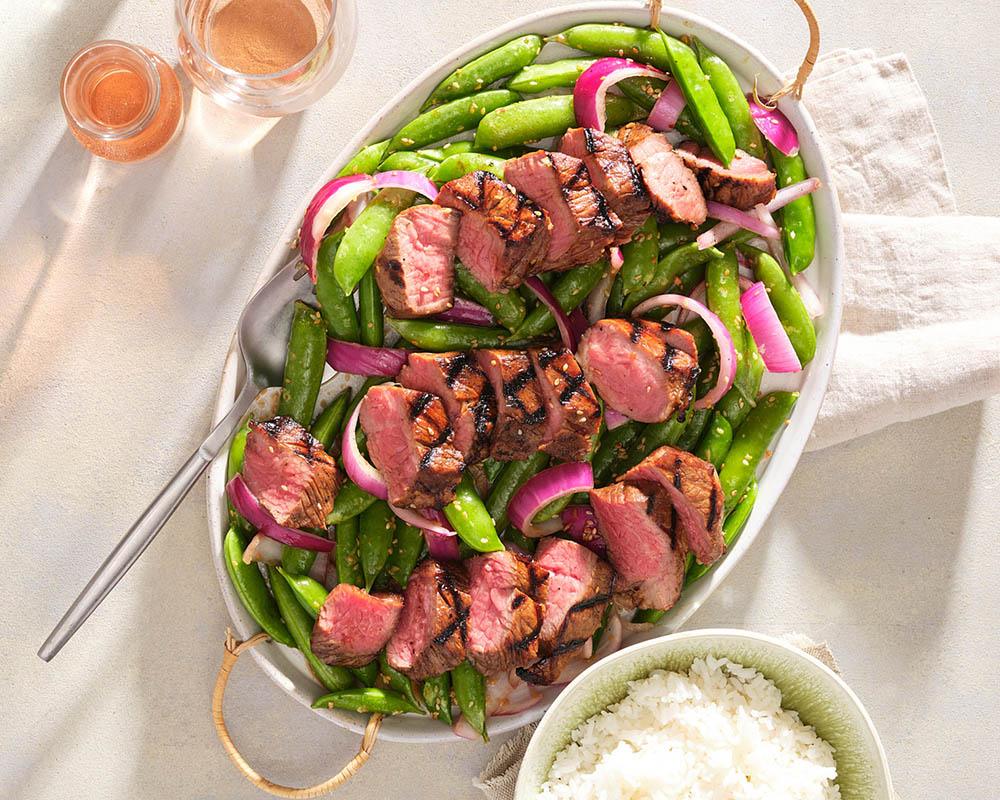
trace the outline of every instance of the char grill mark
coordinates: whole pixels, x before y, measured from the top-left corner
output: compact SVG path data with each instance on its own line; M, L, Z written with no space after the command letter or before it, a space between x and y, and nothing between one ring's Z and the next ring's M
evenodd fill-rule
M601 415L600 405L575 358L567 349L544 348L529 351L545 401L548 417L542 449L554 457L569 461L578 461L586 458L592 442L600 427Z
M537 378L528 354L524 351L480 350L475 352L480 366L486 374L497 395L497 420L494 428L490 454L494 459L502 461L523 460L540 448L545 440L547 414L541 386Z
M414 399L409 408L409 416L410 420L416 420L436 397L432 394L424 392Z

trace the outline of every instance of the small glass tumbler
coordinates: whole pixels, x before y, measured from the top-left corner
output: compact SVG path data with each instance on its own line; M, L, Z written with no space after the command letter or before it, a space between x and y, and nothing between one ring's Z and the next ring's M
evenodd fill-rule
M352 53L356 35L356 9L354 0L174 0L180 63L196 88L222 106L260 117L278 117L300 111L320 99L343 74Z

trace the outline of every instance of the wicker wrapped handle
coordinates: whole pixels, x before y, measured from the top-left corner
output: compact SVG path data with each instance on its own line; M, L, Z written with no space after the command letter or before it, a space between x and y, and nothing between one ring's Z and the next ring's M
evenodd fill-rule
M365 729L359 751L338 774L315 786L304 788L287 787L268 780L252 768L233 743L223 717L223 700L226 686L231 672L240 655L262 641L270 639L266 633L260 633L245 642L235 639L231 630L227 630L222 661L212 697L212 716L218 736L230 758L246 779L258 788L274 796L284 798L312 798L325 794L342 785L354 775L367 761L375 743L382 719L382 714L372 714Z
M801 99L805 84L814 67L818 57L820 44L820 33L818 21L808 0L794 0L805 17L809 28L809 45L807 51L794 79L765 100L769 105L773 104L780 98L790 93L794 95L796 99ZM650 0L651 28L658 28L662 0Z

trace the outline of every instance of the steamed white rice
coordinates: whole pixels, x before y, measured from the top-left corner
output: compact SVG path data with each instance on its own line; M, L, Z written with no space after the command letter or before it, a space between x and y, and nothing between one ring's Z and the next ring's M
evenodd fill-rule
M572 743L558 754L540 794L541 800L786 800L840 800L832 745L819 738L813 728L802 723L795 711L781 709L782 695L775 685L754 669L711 657L695 660L688 674L657 670L644 679L630 682L627 697L587 720L572 733Z

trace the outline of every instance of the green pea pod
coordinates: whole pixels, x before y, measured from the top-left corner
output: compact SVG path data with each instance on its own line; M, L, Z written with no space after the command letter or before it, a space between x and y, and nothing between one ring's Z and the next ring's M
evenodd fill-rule
M648 111L652 110L666 85L667 81L643 76L630 78L621 81L616 85L626 97Z
M604 634L610 614L612 613L613 604L608 604L602 616L601 621L597 629L592 636L592 648L595 653L599 646Z
M438 161L409 150L401 150L389 155L379 166L378 171L383 172L398 170L410 171L425 175L436 169L438 165Z
M401 588L405 589L410 575L415 567L423 549L424 543L423 533L420 529L399 520L396 525L395 537L391 546L386 566L386 574L396 582Z
M675 129L687 138L702 144L706 144L706 137L692 111L690 107L686 106L682 110L675 123Z
M441 185L475 171L486 171L502 178L507 159L481 153L467 152L450 156L438 165L436 169L429 174L433 181Z
M701 318L696 318L679 327L690 333L694 341L699 360L708 354L714 352L715 346L715 340L710 328ZM706 394L709 387L708 386L702 394ZM706 371L702 368L702 375Z
M540 36L529 34L506 43L458 68L443 80L433 91L421 110L425 110L479 91L502 78L512 75L533 61L541 49L542 41Z
M485 503L486 508L495 525L495 530L503 530L507 525L507 508L511 499L517 490L533 475L540 471L548 462L549 456L540 450L532 454L526 459L509 463L495 480L487 497Z
M346 427L346 422L352 415L356 407L363 399L369 389L373 386L381 384L390 381L388 377L373 376L373 377L366 378L346 409L344 423L337 435L342 436ZM328 521L327 524L335 524Z
M816 342L815 329L803 302L796 289L789 280L778 262L769 253L745 246L753 258L754 272L756 279L764 283L771 303L802 365L805 366L815 356Z
M734 543L743 529L756 501L758 489L757 479L752 479L738 504L727 516L722 531L727 552ZM711 569L713 565L703 565L695 563L688 569L685 579L685 587L701 578Z
M540 523L553 518L561 514L564 509L573 501L576 495L570 494L566 494L553 500L541 508L535 515L532 521L535 523ZM599 429L597 434L591 437L590 446L582 461L592 463L593 459L600 444L602 431L604 431L603 424Z
M486 729L485 693L485 679L470 662L464 661L452 670L452 683L457 704L466 720L477 733L488 743L489 739Z
M694 449L704 432L711 418L713 413L711 409L696 409L689 413L690 420L684 432L674 445L682 450L690 452Z
M626 296L651 282L658 265L658 243L659 233L655 216L650 215L644 223L635 233L630 241L622 246L623 262L621 273L623 281L623 291Z
M562 135L568 128L576 126L573 97L569 95L552 95L523 100L492 111L482 118L476 131L476 149L493 150L536 141L552 136ZM626 98L608 94L606 103L607 125L618 126L645 116L646 111Z
M425 146L451 137L463 131L475 129L487 115L497 109L511 105L520 100L520 95L505 89L498 89L485 91L459 98L435 107L421 114L402 128L390 142L389 151L418 149Z
M666 611L655 609L638 609L634 615L631 622L635 624L654 623L660 620Z
M404 713L425 714L423 710L415 706L402 696L391 691L375 688L365 687L335 691L321 697L314 702L312 707L318 709L326 708L331 709L336 708L356 711L360 713L378 713L388 715L395 715Z
M503 531L501 538L505 541L509 542L519 547L527 553L534 553L538 543L538 539L525 536L520 530L510 525L508 525Z
M575 49L601 56L627 58L651 65L666 71L670 66L664 43L657 33L646 29L610 24L582 24L546 38L546 42L556 42Z
M662 256L656 264L652 277L649 282L636 288L624 301L624 310L629 313L642 302L656 295L666 293L676 293L680 285L680 276L690 269L704 264L713 259L723 258L724 253L713 247L702 250L698 248L697 242L693 241L679 246Z
M729 421L734 431L738 429L753 407L750 402L745 399L739 390L733 387L723 396L715 406L715 410Z
M384 340L384 327L383 304L379 288L376 281L374 270L369 269L361 279L358 286L359 308L359 315L361 326L361 344L372 347L382 347Z
M748 101L737 79L728 64L702 44L696 37L691 40L701 68L716 95L722 110L730 124L736 147L762 160L765 156L762 137L751 115Z
M338 178L355 174L370 174L374 173L389 147L389 140L384 140L364 147L352 158L338 174Z
M658 448L667 445L675 446L687 428L695 412L688 410L682 413L676 413L667 420L646 425L639 436L633 441L625 460L618 465L614 477L618 477L633 467Z
M490 311L501 325L511 331L515 330L523 322L526 313L525 302L517 292L495 293L489 291L482 286L464 265L457 263L455 267L455 281L459 290Z
M387 318L388 324L398 332L401 337L421 350L433 352L442 352L480 348L501 347L510 335L506 329L417 319L403 319Z
M359 553L359 526L360 520L358 516L354 516L337 524L335 534L337 545L335 553L335 562L337 570L338 582L360 587L364 586L365 580Z
M551 288L551 292L564 311L569 313L583 302L600 280L607 268L607 263L602 260L592 265L584 266L565 272L556 279ZM528 314L524 321L513 335L516 339L526 339L542 335L555 328L556 322L551 312L541 304Z
M334 260L334 276L346 295L352 293L363 276L371 267L376 257L382 248L392 223L398 213L412 204L415 195L412 191L397 189L386 189L379 193L375 198L358 216L344 234Z
M350 671L361 684L365 687L374 687L377 681L379 673L379 668L377 660L374 660L362 667L350 668Z
M731 446L733 437L733 429L726 418L717 413L713 413L704 433L694 452L696 456L713 464L717 470L721 468L722 463Z
M604 433L599 447L595 454L592 464L595 486L603 486L609 483L617 467L626 460L632 443L644 428L643 423L631 420L615 428Z
M662 223L658 226L659 234L659 256L662 257L679 246L693 241L702 233L718 223L714 220L708 220L696 229L692 229L688 224L679 222L668 222Z
M354 684L353 677L347 669L328 665L317 658L311 650L310 641L314 620L299 603L292 588L276 567L268 566L269 582L280 613L296 645L305 657L313 673L325 687L334 692L346 689Z
M726 510L732 510L755 475L756 469L775 435L785 423L798 397L798 392L774 392L764 396L749 413L741 425L736 429L731 448L718 474L726 502Z
M283 383L277 410L278 415L290 417L307 429L311 423L325 366L326 348L326 327L319 312L301 301L295 301L291 333L287 350Z
M378 661L380 671L390 689L402 695L413 705L419 708L421 704L414 689L413 683L409 677L396 670L389 664L384 650L379 654Z
M335 258L343 233L339 233L325 238L319 248L316 265L316 294L321 314L326 322L328 335L332 338L352 342L360 342L360 330L353 293L345 294L336 279L334 270Z
M349 388L338 394L314 420L310 430L311 435L323 446L324 450L329 451L337 438L337 434L344 420L347 408L351 398L351 392Z
M471 152L474 148L474 143L471 139L446 143L441 148L428 148L417 151L421 156L440 162L451 156L462 153Z
M296 643L281 617L274 599L270 592L256 563L243 563L242 556L249 538L231 527L224 540L224 557L230 577L237 594L244 606L253 618L272 639L293 648Z
M385 501L377 501L360 513L359 546L360 560L364 575L366 590L370 590L386 563L389 551L395 532L395 515Z
M475 489L470 475L465 472L457 488L455 499L444 507L446 517L461 539L473 549L479 552L488 552L504 550L503 545L497 534L495 525L485 505Z
M230 445L227 466L227 483L238 473L242 471L247 437L249 430L249 423L252 417L248 415L246 419L237 431ZM230 525L239 532L248 536L252 536L254 532L253 528L235 509L227 498L228 514Z
M777 213L781 226L784 249L790 272L794 275L806 269L811 263L815 254L816 229L814 203L811 195L807 195L791 202ZM776 172L778 189L807 179L804 163L800 155L787 156L767 142L767 148Z
M693 50L678 40L660 31L670 65L670 72L678 84L709 146L718 159L728 168L734 156L736 146L732 130L713 88L702 69Z
M615 275L611 285L605 307L605 317L620 317L623 313L625 302L623 277L620 272Z
M283 545L281 558L282 566L286 573L294 575L306 575L312 567L315 561L317 555L316 551L307 550L286 545Z
M449 726L453 724L451 693L451 680L450 673L446 672L439 676L429 678L424 681L422 687L422 694L425 705L432 716Z
M340 489L334 502L334 506L326 520L327 525L338 525L348 520L356 517L375 502L377 498L361 489L351 481L347 481Z
M749 402L753 403L754 395L748 389L748 366L745 359L746 347L746 337L740 301L739 275L735 251L732 247L725 249L723 258L709 261L705 273L707 304L710 310L718 316L730 334L737 356L736 374L734 378L734 384Z
M328 592L324 586L307 575L290 573L282 567L278 567L277 571L286 579L294 594L296 599L300 604L314 620L318 618L319 612L325 602Z
M480 465L489 483L492 485L506 465L506 462L500 462L488 457L480 464Z
M533 63L524 67L505 84L506 88L524 94L532 94L558 87L572 87L583 72L595 63L596 59L588 58L569 58L544 64Z

